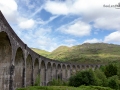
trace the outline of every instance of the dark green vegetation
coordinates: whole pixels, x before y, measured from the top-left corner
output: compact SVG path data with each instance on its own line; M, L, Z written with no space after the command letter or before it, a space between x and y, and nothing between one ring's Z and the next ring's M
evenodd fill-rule
M112 64L106 65L108 66L103 66L99 69L94 70L94 71L90 69L91 70L87 70L79 72L71 77L70 77L69 81L69 85L71 86L78 87L82 85L86 85L87 86L91 85L96 86L109 87L116 90L120 90L120 63L118 62L119 63Z
M92 44L88 43L85 43L85 44L73 46L74 47L61 46L59 47L55 50L50 53L50 52L45 51L36 49L31 49L33 50L39 54L52 59L63 61L74 62L89 63L105 63L112 62L120 60L120 45L109 44L103 43L96 43Z
M93 86L85 86L75 87L61 86L45 86L47 87L43 86L32 86L34 87L29 87L25 88L21 89L23 88L19 89L16 90L20 90L114 90L112 89L107 87Z

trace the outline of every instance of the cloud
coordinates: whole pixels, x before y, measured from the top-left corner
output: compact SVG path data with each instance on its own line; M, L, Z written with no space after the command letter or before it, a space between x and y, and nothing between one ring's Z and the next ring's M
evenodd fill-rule
M88 39L83 42L84 43L98 43L102 42L101 38L100 40L95 38L91 39Z
M90 1L86 0L66 0L64 1L47 1L45 4L44 9L54 15L77 15L81 17L82 17L83 21L90 22L94 22L94 26L95 28L111 30L112 29L119 30L120 26L120 19L119 15L120 15L119 9L115 9L114 7L110 8L102 7L105 5L115 5L119 3L119 0L104 0L100 1L96 0L88 0Z
M78 20L76 22L76 20L68 24L64 25L57 29L57 30L62 32L63 33L72 35L76 36L80 36L80 37L89 35L91 31L91 26L88 24L82 21Z
M0 0L0 9L6 18L9 22L16 22L17 21L16 19L17 13L18 15L17 8L17 2L16 4L15 0Z
M53 1L55 2L51 1L49 1L45 4L44 8L45 10L55 15L57 14L66 15L67 15L69 10L65 3L57 2Z
M120 42L120 38L119 40L120 36L120 31L116 31L112 33L105 37L104 42L111 43L111 42L116 43Z
M32 19L28 19L30 20L26 20L19 23L19 27L23 29L28 29L32 28L35 24L35 21Z

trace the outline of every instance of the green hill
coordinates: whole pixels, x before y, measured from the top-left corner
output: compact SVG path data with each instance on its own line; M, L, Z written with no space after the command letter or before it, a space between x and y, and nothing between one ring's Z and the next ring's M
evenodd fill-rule
M73 46L74 47L61 46L59 47L55 50L50 53L46 53L46 57L57 60L63 61L74 62L89 63L104 63L116 61L120 60L120 45L109 44L105 43L96 43L92 44L88 43L85 43L85 44ZM42 56L42 53L41 54Z
M35 48L31 48L33 51L43 56L47 57L50 53L51 52L47 52L47 51Z

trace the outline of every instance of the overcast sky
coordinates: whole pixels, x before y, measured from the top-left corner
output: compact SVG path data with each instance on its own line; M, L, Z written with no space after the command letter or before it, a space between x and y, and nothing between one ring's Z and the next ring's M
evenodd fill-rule
M44 50L51 51L62 45L66 46L70 46L82 44L87 42L92 43L102 42L107 43L120 44L120 11L119 7L115 7L120 1L120 0L0 0L0 9L13 29L16 33L23 41L25 43L30 47L38 48ZM110 6L108 5L112 6L114 7L109 7ZM104 7L107 5L108 7Z

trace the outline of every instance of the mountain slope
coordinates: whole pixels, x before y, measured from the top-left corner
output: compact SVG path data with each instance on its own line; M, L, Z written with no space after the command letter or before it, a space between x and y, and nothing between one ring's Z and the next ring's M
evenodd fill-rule
M47 51L35 48L31 48L33 51L43 56L47 57L50 53L51 52L47 52Z
M73 46L74 47L61 46L57 48L57 49L46 55L46 57L57 60L63 61L74 62L89 63L104 63L116 61L120 60L120 45L109 44L105 43L96 43L92 44L88 43L85 43L85 44Z

